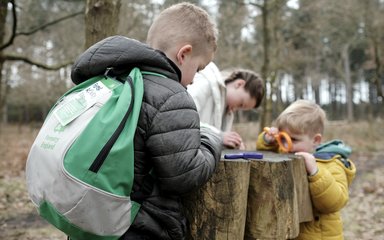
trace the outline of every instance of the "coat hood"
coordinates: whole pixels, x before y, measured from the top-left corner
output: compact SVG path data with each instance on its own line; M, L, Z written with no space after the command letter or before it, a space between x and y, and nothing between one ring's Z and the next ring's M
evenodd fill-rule
M104 74L109 67L110 69L108 73L112 75L120 75L128 72L134 67L138 67L142 70L147 71L153 71L164 75L172 79L181 80L181 73L178 67L160 51L153 49L147 45L136 40L121 36L111 36L96 43L79 56L72 67L71 74L72 81L76 84L78 84L92 77Z
M338 154L347 159L350 155L352 151L352 150L349 146L345 145L343 141L339 140L335 139L337 140L332 140L327 142L320 145L316 148L316 154L320 154L329 153ZM326 157L329 158L331 157Z

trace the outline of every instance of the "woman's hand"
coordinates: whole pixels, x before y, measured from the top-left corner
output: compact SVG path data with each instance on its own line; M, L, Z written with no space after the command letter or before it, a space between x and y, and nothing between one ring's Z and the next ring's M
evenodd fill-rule
M228 147L228 148L244 150L245 148L245 146L242 139L240 135L236 132L230 131L232 132L223 132L223 142L224 146Z

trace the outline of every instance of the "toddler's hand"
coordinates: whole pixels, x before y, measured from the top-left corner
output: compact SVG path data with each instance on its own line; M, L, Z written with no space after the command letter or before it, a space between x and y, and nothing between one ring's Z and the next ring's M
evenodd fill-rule
M308 175L311 176L315 175L318 171L318 167L317 166L315 157L311 154L306 152L296 152L295 155L300 155L304 157L304 159L306 170Z
M275 136L276 135L280 132L279 131L276 127L273 127L269 128L264 128L264 139L267 144L271 144L275 142L276 141Z

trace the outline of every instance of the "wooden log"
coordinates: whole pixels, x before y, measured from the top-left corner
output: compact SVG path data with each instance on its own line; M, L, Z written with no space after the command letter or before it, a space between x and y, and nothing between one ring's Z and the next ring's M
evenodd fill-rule
M190 224L190 236L186 239L204 240L225 239L238 240L243 239L244 233L246 213L250 166L250 162L246 160L221 160L216 171L212 177L203 187L184 197L183 202L185 208L185 212Z
M304 163L302 159L294 155L275 154L263 151L264 159L251 161L250 179L245 234L244 239L250 240L257 239L291 239L297 237L299 233L299 223L303 221L310 221L313 217L310 197Z

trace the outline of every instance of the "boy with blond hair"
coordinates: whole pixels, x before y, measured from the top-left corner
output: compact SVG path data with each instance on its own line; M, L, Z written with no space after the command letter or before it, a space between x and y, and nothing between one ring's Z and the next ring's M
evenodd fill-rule
M105 69L109 68L109 74L117 75L126 74L134 67L138 67L143 71L150 71L158 74L143 75L144 87L144 95L134 141L135 158L134 183L131 199L142 205L133 223L121 239L184 239L188 229L186 219L182 212L180 196L204 184L212 175L220 158L222 142L219 135L204 128L200 128L199 117L193 100L186 90L186 86L191 83L196 72L204 68L212 59L216 50L217 30L215 25L203 9L190 3L180 3L163 10L153 23L148 32L147 41L148 45L139 42L122 36L112 36L97 43L84 52L77 60L72 69L72 79L75 83L79 83L93 76L103 74Z
M289 151L303 157L308 176L309 188L313 206L314 220L310 222L305 222L300 224L300 233L297 239L343 239L343 229L340 211L346 204L349 199L349 194L348 189L354 178L356 171L355 165L348 158L352 150L340 140L334 140L321 144L323 134L326 121L326 114L320 106L307 100L297 100L285 109L278 117L275 122L276 127L270 128L259 135L257 143L257 149L260 150L282 151L275 139L276 134L282 131L286 132L290 137L292 141L292 149Z

